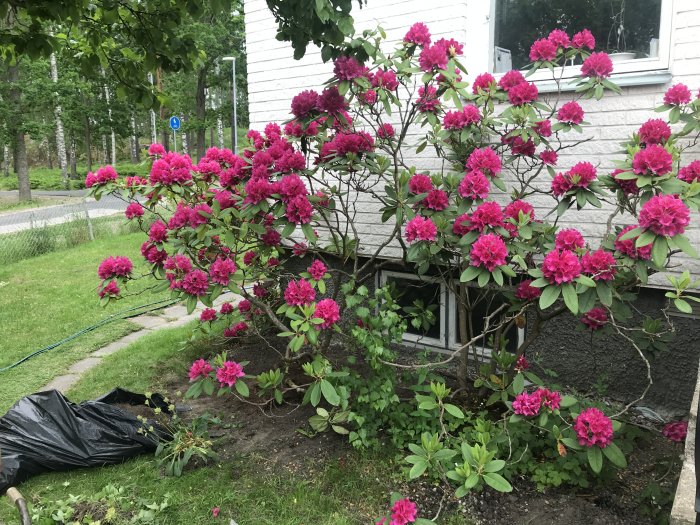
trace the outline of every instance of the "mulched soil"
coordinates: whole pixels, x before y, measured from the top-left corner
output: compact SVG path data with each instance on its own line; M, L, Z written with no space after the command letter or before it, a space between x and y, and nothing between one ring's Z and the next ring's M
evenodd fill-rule
M601 488L576 491L569 487L552 488L540 493L533 483L525 479L513 483L514 492L507 494L498 493L488 488L479 493L471 493L460 501L428 481L408 482L403 486L387 486L387 493L397 491L417 502L422 516L432 517L439 513L462 513L466 518L479 525L507 524L516 525L539 525L556 524L579 525L621 525L654 524L653 519L640 515L639 494L651 479L662 477L673 491L680 471L680 461L668 462L672 466L665 475L658 473L659 465L671 457L682 455L682 446L671 443L656 433L650 440L638 440L638 448L629 458L629 468L618 472L618 479ZM353 452L346 438L330 431L309 438L298 431L309 431L308 418L316 413L310 405L301 406L302 395L288 395L284 398L293 404L259 406L241 401L231 396L203 396L197 399L181 400L182 415L186 419L207 413L221 418L223 425L210 433L216 440L216 450L223 460L236 458L242 455L255 455L263 459L258 464L263 471L278 472L280 468L308 477L310 464L318 465L323 461L343 461L343 457ZM245 372L251 376L280 367L280 357L265 342L252 340L232 346L228 353L230 359L249 362ZM170 386L165 394L175 399L178 392L185 392L188 387L186 376ZM309 382L299 367L293 365L287 377L296 385ZM248 401L259 403L253 383ZM329 360L341 360L341 352L330 353ZM139 407L140 415L148 415ZM125 406L127 410L133 411L133 407Z

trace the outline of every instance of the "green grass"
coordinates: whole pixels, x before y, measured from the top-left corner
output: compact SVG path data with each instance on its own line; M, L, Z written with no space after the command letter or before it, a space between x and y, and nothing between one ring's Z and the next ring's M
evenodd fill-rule
M71 204L80 202L79 198L63 197L35 197L31 199L33 200L20 202L16 196L8 197L4 197L0 196L0 215L6 212L12 213L22 211L29 208L38 208L63 204Z
M60 169L56 168L52 169L46 168L31 168L29 171L30 185L33 190L48 190L81 189L85 187L84 182L87 172L87 167L83 165L79 165L77 169L78 178L69 180L69 188L65 188L63 182ZM138 164L124 163L118 163L115 167L118 173L122 176L131 176L138 175L144 177L148 176L149 169L147 163L144 161ZM18 185L17 177L13 173L8 176L0 176L0 190L18 190ZM93 170L99 169L100 163L93 163Z
M110 255L127 255L134 261L136 274L146 272L146 265L139 253L142 233L110 237L70 249L59 251L0 267L0 369L36 350L58 341L121 310L165 298L165 294L154 295L149 292L125 299L105 309L99 306L96 291L99 282L96 273L100 261ZM64 373L69 365L100 347L136 329L136 325L128 321L116 321L34 358L11 370L0 373L0 413L4 413L19 397L34 392L53 378ZM146 282L134 282L129 291L139 291L145 287Z

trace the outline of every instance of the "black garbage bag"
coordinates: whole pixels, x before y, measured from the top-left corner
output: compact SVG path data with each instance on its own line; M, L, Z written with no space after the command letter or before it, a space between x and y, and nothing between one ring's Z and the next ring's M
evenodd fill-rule
M0 419L0 496L10 487L15 486L34 475L48 471L60 471L83 467L91 467L119 463L128 458L147 452L153 452L157 445L157 435L167 437L162 429L156 428L156 434L148 436L137 431L144 425L132 414L112 404L144 405L147 397L118 388L95 400L83 402L77 405L71 402L56 390L41 392L22 398ZM167 406L161 395L153 395L149 403L167 412Z

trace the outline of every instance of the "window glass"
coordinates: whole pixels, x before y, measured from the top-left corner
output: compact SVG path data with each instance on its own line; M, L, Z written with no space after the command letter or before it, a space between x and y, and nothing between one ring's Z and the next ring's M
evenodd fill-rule
M398 304L405 310L402 314L406 315L411 308L416 308L418 304L420 308L427 308L433 306L432 311L434 316L435 322L426 329L424 327L416 328L410 323L410 317L406 332L415 335L441 340L441 288L440 283L401 278L394 276L387 276L387 282L395 287L392 296L396 298Z
M477 290L468 288L467 292L470 298L472 323L474 334L479 334L483 332L485 324L485 319L489 314L497 309L506 301L503 297L499 295L495 297L491 301L479 299L480 295ZM511 352L516 352L518 345L518 328L514 326L503 335L507 341L506 349ZM478 346L491 347L487 338L483 344L479 342ZM459 344L459 334L457 331L457 341ZM455 320L457 317L457 312L455 312Z
M596 40L596 51L605 51L612 55L613 61L658 57L661 10L661 0L496 0L496 13L494 33L495 50L494 55L494 72L501 72L524 68L529 62L529 49L535 40L546 37L552 29L564 29L570 36L585 28L590 29Z

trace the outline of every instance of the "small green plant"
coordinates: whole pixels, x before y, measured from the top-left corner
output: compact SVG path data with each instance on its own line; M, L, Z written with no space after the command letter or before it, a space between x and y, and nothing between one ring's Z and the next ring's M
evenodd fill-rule
M205 414L194 419L188 424L184 424L177 418L172 419L169 428L172 438L171 440L160 440L155 454L158 466L163 467L166 475L178 477L182 475L184 468L194 459L206 463L210 460L218 460L218 456L213 449L213 442L209 436L209 427L220 423L219 419Z

